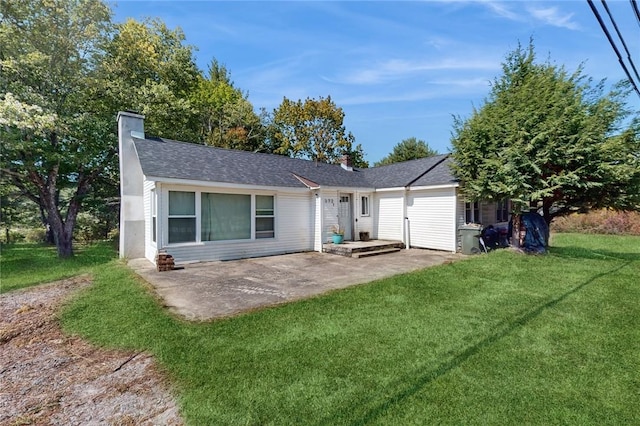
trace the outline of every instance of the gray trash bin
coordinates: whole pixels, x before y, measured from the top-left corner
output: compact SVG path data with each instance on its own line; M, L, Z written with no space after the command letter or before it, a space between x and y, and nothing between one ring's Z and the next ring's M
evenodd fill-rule
M459 232L461 239L462 246L461 248L462 254L472 254L480 252L479 238L477 238L481 235L482 225L478 224L467 224L459 227Z

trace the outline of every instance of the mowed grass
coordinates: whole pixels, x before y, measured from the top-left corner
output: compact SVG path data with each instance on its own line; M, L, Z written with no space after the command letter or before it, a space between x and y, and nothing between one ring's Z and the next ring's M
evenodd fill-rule
M95 266L106 263L117 257L113 243L105 241L89 245L74 245L74 251L77 255L69 259L58 259L55 247L32 243L23 243L7 245L2 245L0 249L0 293L39 284L67 278L92 271Z
M62 321L66 331L80 334L99 344L153 352L174 383L183 415L188 424L421 424L640 424L640 267L640 237L630 237L560 234L553 236L551 254L544 256L524 256L504 250L343 290L320 297L210 323L188 323L167 315L146 285L116 260L93 268L94 284L63 310Z

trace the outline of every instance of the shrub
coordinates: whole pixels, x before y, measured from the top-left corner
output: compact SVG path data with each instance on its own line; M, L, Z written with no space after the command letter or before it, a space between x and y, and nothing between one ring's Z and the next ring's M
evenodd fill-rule
M640 236L640 212L631 211L626 212L602 209L591 211L587 213L576 213L554 219L551 225L554 232L568 232L621 235L636 235Z
M42 243L46 241L46 230L43 228L29 228L25 233L25 241L31 243Z

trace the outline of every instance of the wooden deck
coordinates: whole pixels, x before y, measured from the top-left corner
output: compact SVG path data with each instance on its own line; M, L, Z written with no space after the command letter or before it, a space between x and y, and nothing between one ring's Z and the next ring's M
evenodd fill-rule
M338 255L357 258L378 255L395 252L399 251L405 247L403 242L399 241L379 240L372 240L368 241L346 241L341 244L333 244L331 243L323 244L323 252Z

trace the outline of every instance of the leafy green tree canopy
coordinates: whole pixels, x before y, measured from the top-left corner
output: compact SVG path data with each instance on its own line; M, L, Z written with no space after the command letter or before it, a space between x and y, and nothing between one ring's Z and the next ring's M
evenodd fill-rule
M120 110L132 110L145 115L145 131L152 135L181 140L197 140L197 114L189 99L190 95L198 86L200 73L195 62L192 46L185 44L185 35L179 27L171 31L160 19L147 19L143 23L130 19L116 26L115 36L105 45L105 56L99 64L99 78L94 88L97 97L102 98L102 114L109 114L115 118L115 113Z
M366 166L364 159L364 154L360 145L353 147L355 139L351 132L347 133L343 124L344 114L342 108L336 106L329 95L327 98L311 99L292 101L285 97L279 107L274 110L270 123L273 152L297 158L307 158L329 163L335 163L339 161L342 155L346 153L352 156L353 164L358 167Z
M621 131L621 125L629 118L624 101L629 91L619 85L612 91L604 95L604 82L593 86L591 80L582 75L582 67L573 73L549 62L537 63L532 41L527 48L520 47L508 54L502 68L504 73L494 80L489 97L479 109L475 109L468 119L455 118L452 142L455 173L462 183L463 190L470 199L513 199L517 211L528 210L529 206L542 209L545 220L550 223L553 218L573 211L604 207L636 209L640 206L640 143L637 118L628 129Z
M0 70L0 137L3 147L0 157L0 170L19 191L41 207L53 234L59 256L66 257L73 255L72 238L77 214L94 181L115 157L114 138L110 133L114 122L92 114L96 100L89 94L96 77L95 70L112 30L109 8L98 0L3 0L0 4Z
M264 139L263 126L259 116L255 112L253 106L248 99L248 95L235 87L226 68L214 59L209 67L209 78L200 77L196 88L192 93L190 98L198 116L200 132L199 141L205 144L220 147L250 151L261 150Z
M395 146L390 154L384 157L379 161L375 163L375 166L379 166L427 157L438 155L438 152L429 147L425 141L414 138L416 137L411 137L402 141Z

